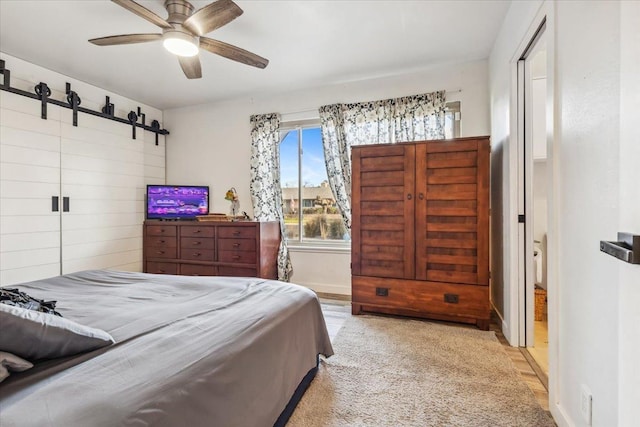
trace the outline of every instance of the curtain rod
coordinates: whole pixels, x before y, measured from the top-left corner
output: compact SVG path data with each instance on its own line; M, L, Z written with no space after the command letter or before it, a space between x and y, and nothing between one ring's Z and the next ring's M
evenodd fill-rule
M292 115L297 114L312 113L316 113L318 112L318 108L313 108L309 109L295 111L291 111L280 113L282 115ZM445 93L459 93L463 91L462 89L456 89L452 90L445 90Z

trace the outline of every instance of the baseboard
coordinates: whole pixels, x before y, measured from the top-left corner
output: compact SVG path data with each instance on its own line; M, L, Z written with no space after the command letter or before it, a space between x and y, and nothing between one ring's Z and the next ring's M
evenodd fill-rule
M559 427L575 427L576 424L570 421L570 416L569 418L563 408L554 402L550 402L550 411L552 415L554 420Z
M511 339L511 332L508 325L500 313L496 308L492 300L491 302L491 306L493 313L499 320L499 324L500 322L502 332L509 345L517 347L517 345L515 345L511 342L510 337Z
M299 285L307 287L315 291L316 293L333 295L337 297L336 299L351 298L351 287L349 286L328 284L311 283L298 281L292 280L292 282Z

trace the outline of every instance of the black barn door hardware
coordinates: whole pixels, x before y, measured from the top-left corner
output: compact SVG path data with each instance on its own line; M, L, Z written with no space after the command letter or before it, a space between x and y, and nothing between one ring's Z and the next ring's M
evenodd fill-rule
M63 197L63 212L69 212L70 210L70 198L68 197Z
M11 87L11 75L10 70L5 67L5 61L0 59L0 73L3 77L3 81L0 85L0 90L5 91L40 101L41 105L41 119L47 119L47 105L52 104L64 108L73 110L73 126L78 126L78 112L87 114L118 122L125 124L131 125L133 129L133 139L136 139L135 128L141 128L147 131L155 133L156 138L155 145L158 145L158 135L168 135L169 131L161 128L158 120L153 120L150 126L146 124L146 115L142 112L140 107L136 108L138 112L131 111L126 119L114 115L115 109L114 104L110 102L110 98L106 95L105 104L101 111L96 111L80 106L81 102L81 98L76 92L71 90L71 86L68 82L66 85L66 100L62 101L51 98L51 90L46 83L42 82L35 86L34 93L17 88ZM142 118L141 123L137 121L140 116ZM131 120L134 114L136 119Z

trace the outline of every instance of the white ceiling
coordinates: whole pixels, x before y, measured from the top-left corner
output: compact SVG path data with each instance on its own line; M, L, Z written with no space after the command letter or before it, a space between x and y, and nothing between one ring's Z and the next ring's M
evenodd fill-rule
M241 47L269 59L269 66L263 70L248 66L205 52L200 53L204 78L197 80L186 80L175 57L166 51L160 42L104 47L94 46L86 41L91 38L128 33L160 33L159 28L110 1L90 0L55 1L0 0L0 51L158 108L163 109L211 102L257 93L271 93L404 73L439 64L487 58L510 3L506 0L390 1L281 1L235 0L245 13L224 27L206 36ZM162 0L141 1L141 4L163 17L167 16ZM209 1L192 1L197 10Z

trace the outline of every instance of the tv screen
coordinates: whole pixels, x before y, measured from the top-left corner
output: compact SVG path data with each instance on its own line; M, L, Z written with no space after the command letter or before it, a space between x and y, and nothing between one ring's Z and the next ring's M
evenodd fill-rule
M209 211L209 186L186 186L164 185L148 185L146 199L146 215L147 219L193 219L199 215L207 215Z

